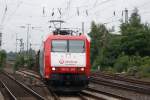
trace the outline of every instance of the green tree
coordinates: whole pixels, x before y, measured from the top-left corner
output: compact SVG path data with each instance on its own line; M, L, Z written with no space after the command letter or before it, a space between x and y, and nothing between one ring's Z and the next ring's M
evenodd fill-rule
M94 44L96 44L97 33L98 33L97 27L95 23L96 22L92 22L91 29L91 31L89 35L90 35L91 39L91 63L93 66L93 62L94 62L96 57L98 53L98 47Z
M129 23L122 23L120 27L121 31L121 33L123 36L127 36L134 35L138 33L143 32L144 25L141 23L141 18L139 14L138 15L138 10L139 9L135 8L133 14L132 12L131 16L129 20Z
M0 50L0 69L1 71L4 66L5 66L6 62L6 53L3 49L1 52Z
M107 29L106 28L104 24L100 24L96 25L95 22L92 22L90 35L91 39L91 63L93 67L101 66L102 63L100 63L104 61L102 60L105 60L104 55L105 50L107 47L109 34Z
M33 69L31 68L34 67L34 60L32 55L29 55L27 61L26 60L27 66L29 69Z
M138 15L138 10L135 8L134 12L132 13L128 23L122 23L120 27L120 31L121 33L120 35L110 34L106 28L103 24L95 24L95 22L92 22L91 27L90 38L91 36L91 63L93 68L97 70L97 66L100 66L101 69L105 71L125 72L127 72L129 75L138 76L150 77L150 52L150 27L148 23L144 24L141 22L141 18L139 14Z
M129 23L122 23L121 28L121 32L123 36L122 40L121 41L122 43L121 48L124 53L125 51L125 54L130 55L135 55L137 54L141 56L145 56L149 55L150 57L150 41L149 43L150 39L150 30L148 25L146 24L142 24L141 22L141 18L139 14L138 15L138 11L139 10L135 9L131 16L129 20Z
M107 63L106 66L114 66L112 65L116 62L115 61L121 53L122 52L120 46L121 48L121 42L122 36L120 35L111 34L109 40L108 46L105 51L105 57L107 57L107 59L108 59L106 63Z
M118 59L117 57L115 64L114 62L114 68L116 71L117 72L124 72L122 71L126 72L128 68L130 60L129 56L125 55L124 54L123 52L119 57L118 55Z
M25 62L24 57L22 54L18 54L16 57L16 60L14 66L14 71L18 70L20 67L24 67Z

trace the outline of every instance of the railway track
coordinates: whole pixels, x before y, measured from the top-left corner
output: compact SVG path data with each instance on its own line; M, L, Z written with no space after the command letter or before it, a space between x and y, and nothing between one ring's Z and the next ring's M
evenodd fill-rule
M5 92L10 96L5 98L9 98L9 100L45 100L45 98L40 95L28 87L22 83L18 81L14 78L8 74L6 73L1 73L0 76L1 81L0 79L0 81L2 86L5 90Z
M40 76L36 74L31 72L31 71L24 70L22 71L17 71L18 74L25 75L29 77L33 77L39 80L41 80ZM51 94L52 99L55 100L62 100L60 99L64 97L60 95L59 95L52 90L52 89L47 86L46 86L49 90ZM87 99L81 94L75 94L77 95L73 97L76 98L81 98L81 100L89 100ZM69 98L68 96L67 98Z
M95 74L97 75L92 75L91 80L92 84L93 83L99 84L111 87L125 90L130 91L137 92L135 93L147 94L149 95L150 94L148 85L145 86L145 84L142 84L142 88L140 84L141 83L139 83L135 85L135 82L131 83L132 84L127 83L125 83L129 81L125 81L125 82L122 80L123 81L115 79L113 77L113 79L110 77L105 76L101 77L100 76L99 74ZM95 98L93 97L98 95L94 95L96 94L101 95L101 94L106 96L106 98L112 97L116 99L120 98L118 99L121 100L119 99L124 100L131 100L131 97L130 99L125 97L127 97L127 94L126 96L112 93L105 91L104 93L104 91L89 89L91 90L87 89L89 90L86 90L75 96L74 98L80 98L82 100L86 100L90 98L93 98L97 100L104 100L105 97L103 98L100 97L102 96L97 96L101 98L99 98L99 99L95 97ZM41 80L37 74L33 74L32 72L24 71L23 72L23 73L29 76L35 77L36 78L40 80ZM54 97L56 96L51 96L56 99L53 100L63 100L65 99L61 99L62 97L56 94L57 96L57 98ZM95 94L91 93L92 92L96 93ZM108 100L110 99L105 99ZM70 100L69 98L68 100Z
M80 100L108 100L110 99L105 99L92 93L88 91L85 91L85 90L79 93L69 94L65 94L61 93L60 95L60 93L56 93L54 92L50 89L49 89L51 92L53 99L54 100L72 100L70 99L77 100L75 99Z
M127 78L123 76L116 75L103 73L101 72L92 72L91 75L94 76L98 76L103 77L107 79L112 79L117 80L124 81L137 84L146 85L150 86L150 82L143 81L135 79Z
M84 90L80 93L78 94L83 97L80 98L84 97L83 100L87 100L91 99L98 100L108 100L110 99L105 99L107 98L103 96L92 92L88 90Z
M76 94L72 97L74 99L77 98L79 98L79 100L108 100L112 98L115 100L130 100L130 99L123 97L115 95L108 93L103 92L99 90L91 89L93 88L89 88L85 90L80 93ZM49 88L49 90L52 96L53 100L65 100L63 99L64 97L54 92ZM21 73L25 74L29 76L36 77L34 78L40 79L38 75L32 73L27 71L19 71L19 73ZM70 99L71 97L67 97L64 99L70 98L68 100L71 100Z
M89 87L86 89L91 92L99 93L99 94L103 95L104 98L108 100L112 98L112 99L123 100L132 100L126 97L121 96L110 93L99 90Z
M121 89L125 89L131 91L133 91L144 94L148 94L149 96L150 92L150 87L149 87L150 85L146 84L142 84L138 82L133 81L129 80L131 81L121 79L119 78L115 79L108 76L106 76L99 74L94 74L96 75L92 75L91 78L91 82L103 85L117 88Z
M24 71L26 70L22 71L17 71L17 73L26 75L32 77L37 78L35 79L41 80L41 77L37 74L33 73L29 71Z
M56 93L53 97L54 99L52 100L73 100L71 99L76 100L108 100L110 99L105 99L99 96L95 95L90 92L84 91L80 92L82 93L71 94L73 95L69 94L70 95L65 94L67 95L58 94Z

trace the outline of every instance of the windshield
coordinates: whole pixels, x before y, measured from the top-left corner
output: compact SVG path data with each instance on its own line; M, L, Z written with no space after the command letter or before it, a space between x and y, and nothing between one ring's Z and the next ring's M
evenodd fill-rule
M83 53L85 49L84 45L84 41L80 40L69 40L69 52L70 52L74 53L72 52L77 53Z
M52 52L67 52L67 41L65 40L53 40L52 43Z
M81 53L85 52L85 44L83 40L52 40L52 52L66 52L77 53Z

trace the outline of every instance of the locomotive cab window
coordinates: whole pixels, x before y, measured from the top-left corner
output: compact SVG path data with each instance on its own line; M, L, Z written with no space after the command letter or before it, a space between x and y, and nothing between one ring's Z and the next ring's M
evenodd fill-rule
M52 47L51 45L52 52L64 52L77 53L81 53L85 52L85 44L83 40L52 40Z
M69 40L69 52L76 53L81 53L85 52L85 46L84 41L80 40Z
M52 52L67 52L67 41L65 40L53 40L52 43Z

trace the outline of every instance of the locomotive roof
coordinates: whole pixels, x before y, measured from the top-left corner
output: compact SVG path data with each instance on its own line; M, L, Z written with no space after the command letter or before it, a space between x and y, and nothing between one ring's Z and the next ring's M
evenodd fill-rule
M72 35L56 35L50 34L46 39L45 41L51 39L49 40L54 39L74 39L72 40L80 39L84 40L87 39L87 36L83 34L81 35L76 36Z

